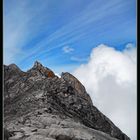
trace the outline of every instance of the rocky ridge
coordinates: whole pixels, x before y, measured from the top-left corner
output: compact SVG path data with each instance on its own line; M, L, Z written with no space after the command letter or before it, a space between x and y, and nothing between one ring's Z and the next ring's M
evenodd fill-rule
M53 139L66 140L128 140L131 139L127 136L117 127L104 115L94 106L90 97L86 91L85 87L81 84L79 80L69 73L62 73L61 77L56 76L53 71L48 68L44 67L43 65L36 61L31 69L26 72L21 71L15 64L7 65L9 66L4 65L4 127L12 134L7 137L12 140L21 140L49 140Z

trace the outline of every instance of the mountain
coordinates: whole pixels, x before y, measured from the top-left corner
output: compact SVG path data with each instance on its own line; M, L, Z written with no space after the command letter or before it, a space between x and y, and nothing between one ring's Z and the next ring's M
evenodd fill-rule
M60 78L54 74L54 72L48 68L45 67L40 63L36 61L33 67L26 72L21 71L19 67L14 64L8 65L9 66L4 65L4 128L5 136L10 138L9 140L69 140L130 140L130 138L122 132L119 128L114 125L112 121L100 112L94 105L89 95L86 91L85 87L81 84L79 80L68 72L62 73Z

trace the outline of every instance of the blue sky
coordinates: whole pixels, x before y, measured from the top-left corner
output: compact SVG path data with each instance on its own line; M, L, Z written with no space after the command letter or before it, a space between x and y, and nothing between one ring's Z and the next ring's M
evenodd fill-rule
M121 51L125 48L126 44L131 43L136 45L136 0L75 0L60 0L62 1L54 0L42 0L44 1L36 0L4 0L4 21L4 64L8 64L13 63L17 64L22 70L26 70L32 66L35 60L42 62L46 66L50 68L59 73L63 71L71 71L80 65L87 62L89 58L92 49L100 44L105 44L114 48Z

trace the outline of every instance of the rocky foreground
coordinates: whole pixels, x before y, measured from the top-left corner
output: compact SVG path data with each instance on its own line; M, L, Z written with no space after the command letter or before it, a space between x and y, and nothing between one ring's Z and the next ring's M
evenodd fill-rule
M104 115L94 106L92 102L90 97L86 91L84 87L74 76L69 73L62 73L61 78L55 75L53 71L43 66L37 60L34 65L31 69L26 72L21 71L15 64L7 65L9 66L4 65L4 124L5 140L69 140L129 140L131 139L127 136L118 128Z

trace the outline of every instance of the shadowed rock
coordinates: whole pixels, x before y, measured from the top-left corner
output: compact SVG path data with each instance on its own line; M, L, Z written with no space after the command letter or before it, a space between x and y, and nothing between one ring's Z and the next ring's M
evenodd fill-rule
M4 140L9 140L10 136L11 136L10 132L5 128L4 129Z
M58 135L56 138L56 140L72 140L72 138L68 137L70 136L62 135Z

